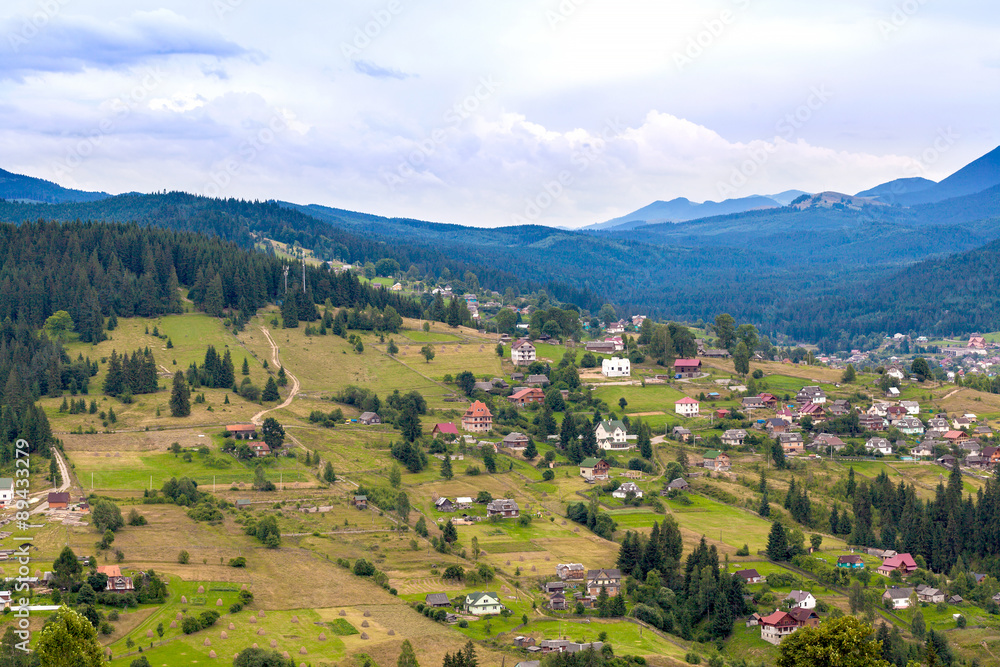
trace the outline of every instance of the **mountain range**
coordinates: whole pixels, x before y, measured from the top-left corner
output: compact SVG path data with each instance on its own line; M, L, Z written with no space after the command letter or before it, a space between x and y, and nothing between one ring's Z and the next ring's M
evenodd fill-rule
M318 205L209 199L183 193L111 195L66 190L53 183L2 172L0 220L18 223L27 219L137 221L141 223L219 235L252 249L264 237L312 248L321 258L360 262L392 257L405 269L413 264L420 275L458 281L471 270L482 285L501 291L510 286L521 292L545 288L555 298L593 311L606 301L627 312L695 322L725 311L771 335L818 342L830 348L854 345L858 338L902 329L941 334L1000 329L1000 311L983 311L984 295L967 287L954 294L958 283L941 268L966 262L989 267L991 257L999 254L1000 216L1000 148L967 165L939 183L920 179L892 180L852 196L834 192L796 193L696 205L685 199L655 203L603 229L567 230L534 225L492 229L380 216ZM668 210L691 216L693 210L723 213L681 221L651 222ZM933 283L920 286L917 277L925 273ZM930 304L923 295L947 295ZM903 205L908 196L920 199Z

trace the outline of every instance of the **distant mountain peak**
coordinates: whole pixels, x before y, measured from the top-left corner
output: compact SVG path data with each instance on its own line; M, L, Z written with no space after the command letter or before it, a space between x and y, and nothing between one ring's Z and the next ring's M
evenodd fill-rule
M677 197L668 201L659 200L623 216L585 227L588 230L612 230L621 231L649 224L676 222L684 222L697 219L763 209L778 208L784 205L774 199L759 195L752 195L747 197L724 200L720 202L710 201L695 203L684 197Z
M96 201L107 198L109 194L102 192L89 192L64 188L53 182L37 178L14 173L0 169L0 199L30 203L47 203L51 204L72 202L74 203Z

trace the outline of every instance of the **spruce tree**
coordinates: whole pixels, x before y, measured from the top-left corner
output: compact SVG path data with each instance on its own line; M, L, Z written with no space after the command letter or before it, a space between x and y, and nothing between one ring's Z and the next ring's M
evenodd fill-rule
M530 461L537 457L538 453L536 445L533 438L529 437L529 441L523 452L523 455L525 459Z
M276 401L280 398L277 385L273 376L269 376L266 384L261 396L261 400L265 402Z
M446 480L451 480L453 477L453 473L451 461L450 457L447 452L446 452L442 461L440 471L440 476Z
M766 549L768 558L775 561L783 561L787 559L788 553L788 548L787 537L784 526L780 522L774 521L772 525L769 535Z
M336 481L336 477L334 469L332 463L329 461L327 461L323 473L323 480L328 483L332 484Z
M248 361L246 357L244 357L241 372L242 376L249 376L250 372Z
M234 368L230 352L227 348L220 363L215 382L213 386L219 388L231 387L235 380L234 373Z
M182 371L177 371L174 376L170 403L171 415L174 417L185 417L190 415L190 389Z
M122 391L123 387L122 367L121 360L114 349L109 359L108 368L103 387L104 393L111 396L116 396Z
M640 454L643 458L648 460L652 458L653 453L649 428L646 424L641 424L639 428L638 441L638 446Z
M280 366L277 376L277 385L283 387L287 385L287 376L283 366Z

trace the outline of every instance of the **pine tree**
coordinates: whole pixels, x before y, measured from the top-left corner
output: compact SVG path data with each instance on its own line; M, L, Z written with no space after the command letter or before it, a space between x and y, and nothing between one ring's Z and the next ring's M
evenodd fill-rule
M234 371L234 367L231 356L230 350L227 349L221 361L214 386L218 388L224 388L232 386L235 380Z
M182 371L177 371L174 376L170 403L171 415L174 417L185 417L190 415L190 389Z
M277 382L278 386L285 387L287 384L287 376L283 366L280 366L277 376Z
M103 387L104 393L111 396L116 396L122 391L123 387L122 367L121 360L114 349L108 361L108 368Z
M332 463L329 461L327 461L323 473L323 480L328 483L332 484L336 481L336 477L334 469Z
M787 537L784 526L780 522L774 521L772 525L768 538L766 551L769 559L776 561L783 561L787 559L788 553L788 548Z
M261 400L265 402L276 401L280 398L277 385L273 376L269 376L266 384L261 396Z
M639 428L638 441L638 446L640 454L643 458L648 460L652 458L653 453L649 428L646 424L641 424Z
M412 645L408 639L403 642L401 648L401 652L398 658L396 667L419 667L419 665Z
M445 451L444 457L441 463L440 476L446 480L450 480L453 478L453 474L451 460L449 454Z
M855 473L852 465L849 469L848 478L847 484L845 492L847 497L853 498L856 490Z
M537 447L535 443L533 438L529 437L529 441L523 452L523 455L526 460L531 461L535 459L538 455Z
M241 372L242 376L249 376L250 372L248 361L246 357L244 357Z

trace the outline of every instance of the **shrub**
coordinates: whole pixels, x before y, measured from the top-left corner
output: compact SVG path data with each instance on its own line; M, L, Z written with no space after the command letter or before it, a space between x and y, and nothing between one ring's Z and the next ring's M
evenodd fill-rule
M181 550L178 555L178 563L183 564L188 564L190 559L189 553L185 550Z
M699 654L692 652L686 653L685 660L690 664L701 664L701 658Z
M542 479L545 481L551 481L555 475L553 469L545 469L542 474Z
M229 560L228 565L235 568L242 568L246 567L247 562L245 557L239 556Z
M230 605L229 610L230 614L235 614L239 612L243 609L243 605L241 603L237 602Z

